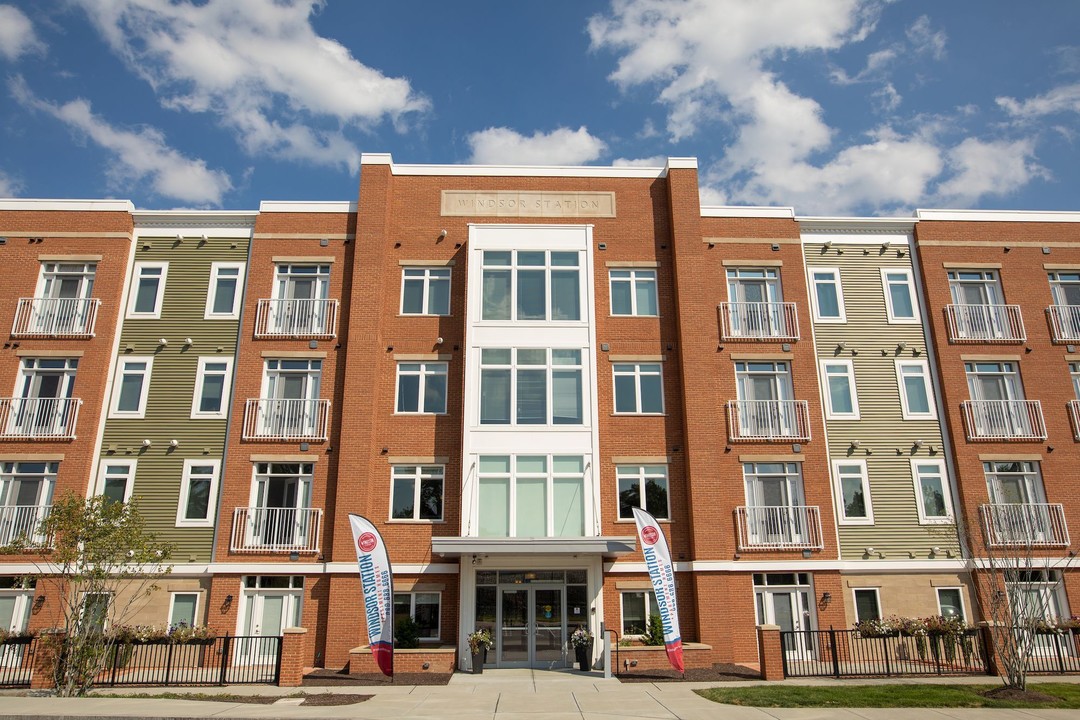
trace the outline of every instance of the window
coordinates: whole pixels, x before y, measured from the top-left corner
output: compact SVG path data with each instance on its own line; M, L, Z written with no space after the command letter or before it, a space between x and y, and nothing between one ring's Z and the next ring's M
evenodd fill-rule
M912 467L920 524L929 524L952 523L952 511L949 487L943 461L933 460L934 461L912 460Z
M402 315L423 315L446 316L450 314L450 286L451 268L405 267L403 271L401 311Z
M853 589L857 622L863 622L881 619L881 615L878 591L875 587L866 589Z
M622 622L622 637L639 637L645 634L649 627L651 617L659 613L654 591L625 591L620 593Z
M45 519L51 506L59 462L12 461L0 463L0 503L5 509L4 514L0 519L0 546L8 545L22 536L35 543L45 539L38 534L39 523Z
M135 262L133 272L133 280L130 292L127 318L160 318L168 267L168 263L154 262Z
M183 626L194 627L196 623L199 593L173 592L171 596L171 604L169 616L169 623L171 627Z
M726 270L729 303L724 311L725 333L726 337L761 338L798 338L797 320L792 306L786 306L783 301L778 268L735 267Z
M618 518L626 520L634 520L633 508L638 507L648 512L658 519L670 519L667 469L666 465L644 465L642 466L617 466L616 471L618 486L619 512Z
M611 304L611 314L617 316L658 316L656 270L630 269L611 269L609 273Z
M1076 398L1080 399L1080 363L1070 363L1069 366L1073 391Z
M82 604L78 614L80 625L88 632L101 634L105 632L108 627L110 604L111 606L112 592L97 592L95 593L83 593L82 598Z
M447 370L449 365L445 362L427 362L413 363L399 362L397 368L397 401L396 410L397 414L412 413L439 414L446 413Z
M274 552L313 552L318 549L320 516L316 509L312 509L313 463L284 463L258 462L254 465L254 475L246 517L241 549ZM234 544L241 539L234 535Z
M1080 306L1080 272L1070 271L1049 273L1049 280L1054 304L1058 306Z
M729 416L731 437L768 440L779 439L809 439L809 421L805 401L792 400L793 394L790 363L783 361L778 362L762 361L737 361L735 365L737 400L734 404L734 414Z
M128 502L132 493L136 464L134 460L106 460L101 463L98 476L96 493L114 502Z
M444 473L444 466L392 466L391 519L442 521L443 517Z
M660 414L664 412L662 377L662 365L658 363L644 363L640 364L613 364L615 414Z
M243 283L244 263L214 262L211 266L210 279L204 319L238 319L240 310L240 300Z
M1004 300L996 270L952 270L947 273L950 289L951 298L954 304L971 306L1000 305Z
M47 299L87 299L91 297L96 273L96 263L77 263L43 262L38 296Z
M937 598L940 615L948 618L955 616L963 620L965 619L962 597L962 592L960 588L937 588Z
M479 481L479 536L484 537L582 537L585 529L584 456L519 455L515 456L480 456L478 465Z
M914 284L911 270L902 268L881 269L882 282L888 319L889 323L915 323L919 322L917 307L915 300Z
M967 362L965 368L971 400L964 404L969 436L977 438L1045 437L1045 431L1038 401L1025 401L1017 363L1009 362Z
M187 459L184 464L176 523L176 527L213 527L216 493L220 465L220 460L199 460Z
M836 479L837 501L840 512L840 520L842 524L874 524L866 464L864 460L835 460L833 464Z
M826 417L833 419L856 419L860 418L852 360L824 360L821 364L824 383L826 389L825 398Z
M482 253L482 320L555 321L581 321L580 253L576 251L506 251L487 250Z
M815 321L824 322L834 322L841 323L846 322L846 317L839 268L814 268L810 271L812 287L811 295Z
M418 624L419 638L422 642L438 641L440 636L440 603L441 595L437 592L421 592L401 593L395 592L393 596L395 625L406 617L410 617Z
M141 418L145 416L150 379L154 358L147 356L130 356L119 359L113 391L110 418Z
M584 420L583 412L582 351L575 349L519 348L481 348L480 424L557 425L582 425Z
M994 504L1021 504L1044 503L1045 497L1038 464L1030 461L1006 461L1002 462L984 462L983 466L990 502Z
M928 363L923 360L897 360L896 365L896 370L901 402L902 415L904 419L936 419L936 411L931 390Z
M20 437L41 438L74 436L75 424L79 400L71 398L79 360L74 358L23 357L21 363L21 376L17 383L15 392L19 397L13 399L6 413L6 422L0 424L0 433L10 437Z
M191 414L191 418L224 419L227 415L227 407L231 382L232 357L205 356L198 359L197 373Z
M753 507L789 507L802 505L803 496L800 467L798 463L743 463L743 468L746 491L747 505Z
M91 334L98 304L91 299L96 271L96 263L77 263L43 262L41 268L41 275L34 299L30 307L30 315L21 321L17 314L15 332L27 332L40 335Z
M260 308L266 307L267 313L257 331L270 335L293 335L298 336L333 335L335 331L337 300L329 300L330 264L302 264L282 263L276 265L274 290L272 298L266 303L260 300Z

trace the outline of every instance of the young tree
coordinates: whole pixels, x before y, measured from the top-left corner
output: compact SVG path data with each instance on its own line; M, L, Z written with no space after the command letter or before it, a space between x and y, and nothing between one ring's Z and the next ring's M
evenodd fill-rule
M51 654L56 689L59 696L81 696L91 688L114 650L116 641L106 632L109 624L123 624L136 612L155 588L155 583L171 571L169 545L158 541L146 528L135 502L122 503L100 496L88 498L67 494L54 502L50 512L41 522L36 533L37 541L22 535L4 550L8 553L29 554L37 556L38 582L53 585L60 606L54 617L55 628L63 632L42 639L41 650Z

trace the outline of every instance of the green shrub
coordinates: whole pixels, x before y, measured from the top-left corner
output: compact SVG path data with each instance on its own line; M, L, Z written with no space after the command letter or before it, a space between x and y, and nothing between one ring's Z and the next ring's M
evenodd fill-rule
M418 648L420 645L420 627L411 616L403 616L396 621L395 626L395 647L400 648Z
M647 632L642 637L642 641L644 645L654 646L665 645L662 621L660 615L657 613L650 616Z

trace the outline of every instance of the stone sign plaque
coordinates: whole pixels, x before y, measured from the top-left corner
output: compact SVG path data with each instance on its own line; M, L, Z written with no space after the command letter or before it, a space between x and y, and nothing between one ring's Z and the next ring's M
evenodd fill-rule
M560 192L538 191L473 191L443 190L441 198L441 215L446 216L526 217L615 217L615 192Z

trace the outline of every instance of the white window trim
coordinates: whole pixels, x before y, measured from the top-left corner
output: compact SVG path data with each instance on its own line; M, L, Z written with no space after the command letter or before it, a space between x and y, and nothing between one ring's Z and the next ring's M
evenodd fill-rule
M640 268L619 267L610 269L608 273L609 277L608 289L609 293L609 312L611 317L659 317L658 274L656 268ZM612 272L629 272L631 277L624 279L620 277L619 282L628 282L631 289L631 313L615 313L613 305L613 297L612 284L616 281L612 276ZM638 311L637 295L638 273L652 273L651 283L653 288L655 304L657 309L657 313L651 314L642 313Z
M938 419L932 381L928 362L923 359L904 359L895 361L895 369L903 419L910 420L934 420ZM910 410L904 382L904 377L901 370L903 366L917 366L922 368L925 381L928 404L928 413L915 413Z
M445 361L398 361L395 368L395 390L393 399L395 415L448 415L449 401L449 363ZM422 367L418 374L421 380L418 390L417 410L398 410L398 403L400 388L400 381L402 376L401 369L401 364L417 364ZM427 379L428 375L443 375L446 379L446 392L444 396L444 408L438 412L428 412L423 409ZM441 366L445 369L443 373L428 372L428 368L434 366Z
M154 360L154 356L123 356L118 361L113 382L112 395L109 407L109 418L126 419L141 419L145 417L148 400L149 387L151 380ZM138 411L122 411L118 409L122 386L125 365L129 362L146 362L146 368L140 396Z
M837 522L841 525L850 525L863 526L874 525L874 517L869 482L867 465L865 459L834 459L832 463L834 482L834 490L837 507ZM844 509L845 508L840 469L840 465L858 465L861 469L861 479L867 514L866 518L847 518Z
M615 522L632 523L636 522L633 517L625 518L620 516L621 504L619 498L619 482L622 478L619 473L619 469L626 470L632 469L636 471L635 479L639 482L639 497L642 501L642 505L637 506L656 517L657 522L662 524L671 522L671 483L667 464L659 463L654 464L644 463L640 464L621 464L616 466L615 503ZM667 506L665 510L666 514L664 518L657 517L655 512L647 506L645 499L644 485L647 480L644 470L645 467L660 467L664 467L664 480L667 493Z
M409 595L410 599L410 617L415 620L416 610L416 594L423 594L438 595L438 605L436 633L434 637L419 637L419 642L424 643L435 644L441 642L441 624L442 602L442 591L406 590L408 591L393 591L391 595Z
M128 470L128 480L125 487L125 493L123 502L128 503L132 495L137 465L137 461L133 459L120 459L116 460L104 459L99 464L97 478L95 482L95 490L94 494L99 496L103 495L106 476L106 465L113 465L117 466L122 465L127 466Z
M197 459L191 458L184 461L176 518L175 527L213 527L215 519L217 491L221 472L221 459ZM213 466L213 473L210 479L209 501L206 519L188 519L184 517L188 496L190 490L191 470L192 466Z
M200 356L198 360L197 371L190 417L194 419L223 419L227 418L231 402L231 385L233 373L233 356ZM221 410L217 412L201 412L199 407L206 375L206 367L207 363L222 363L226 365L222 394Z
M851 587L852 595L852 608L857 622L859 622L858 611L858 606L856 596L856 592L864 592L868 591L873 592L876 601L878 614L878 618L885 618L882 607L879 588L873 587Z
M241 262L214 262L211 264L210 279L207 295L207 300L205 308L204 319L210 320L215 319L239 319L240 313L241 298L243 293L245 269L245 264ZM213 312L213 306L216 298L218 274L221 269L237 269L236 284L232 305L233 309L232 313L222 314Z
M140 261L134 263L126 313L125 318L130 319L160 319L166 286L169 262L160 262ZM140 269L153 267L162 268L155 300L155 310L151 313L139 313L134 310L139 287Z
M912 479L920 525L951 525L955 523L951 494L951 484L944 460L920 460L914 459L910 461ZM946 513L946 517L928 517L925 512L918 468L918 464L935 464L939 467Z
M644 620L645 630L647 631L650 623L651 615L651 604L649 600L648 595L655 592L650 589L639 589L629 590L619 590L620 619L619 626L620 633L625 627L624 598L626 594L641 594L644 596L645 614ZM644 634L639 635L623 635L624 638L639 638L644 636Z
M842 324L847 322L845 305L840 270L835 267L824 267L810 266L809 271L809 289L814 320L820 323L827 323ZM817 291L817 284L814 279L814 273L832 273L836 288L839 317L822 317L819 311Z
M612 364L612 414L622 416L662 416L666 414L666 402L664 384L664 370L662 361L650 362L617 362ZM660 391L661 407L659 411L641 411L642 402L641 381L642 376L641 365L660 365ZM635 381L635 411L619 411L616 396L616 387L615 378L622 376L631 376L631 373L618 373L615 368L621 365L631 365L635 368L632 376ZM651 376L653 373L645 373Z
M826 419L832 419L855 420L860 419L859 401L852 359L829 358L820 361L821 382L823 390ZM846 368L846 374L849 384L852 407L851 413L838 412L833 409L831 391L827 369L830 366L842 366Z
M937 602L937 606L939 611L938 615L943 615L940 594L941 590L954 590L958 591L960 602L960 607L962 619L967 620L967 609L964 597L963 587L959 586L935 586L935 597Z
M921 324L920 307L914 284L913 273L909 268L881 268L881 279L887 314L888 324ZM912 304L913 314L912 318L897 317L894 312L888 279L888 274L897 274L902 273L906 275L906 282Z
M170 601L168 615L168 623L170 627L173 625L173 618L176 595L194 595L196 598L195 607L193 613L192 624L193 628L199 626L198 620L199 616L199 610L202 599L202 592L198 590L180 590L176 591L170 591Z
M446 469L444 464L437 463L427 464L414 464L402 463L391 466L390 478L391 482L387 522L394 523L438 524L446 522ZM420 488L422 477L420 469L425 467L439 467L442 471L442 517L435 519L419 518L419 512ZM408 477L414 482L413 493L414 497L413 518L394 518L393 511L394 485L399 476L395 475L394 470L400 467L416 468L416 472Z
M413 317L449 317L452 303L452 270L448 267L433 267L413 265L414 266L403 266L401 276L401 288L399 308L399 312L402 316ZM406 273L407 270L424 270L423 283L422 312L416 313L407 313L404 308ZM447 270L447 314L436 314L427 312L431 289L432 271ZM415 280L420 278L412 278Z

